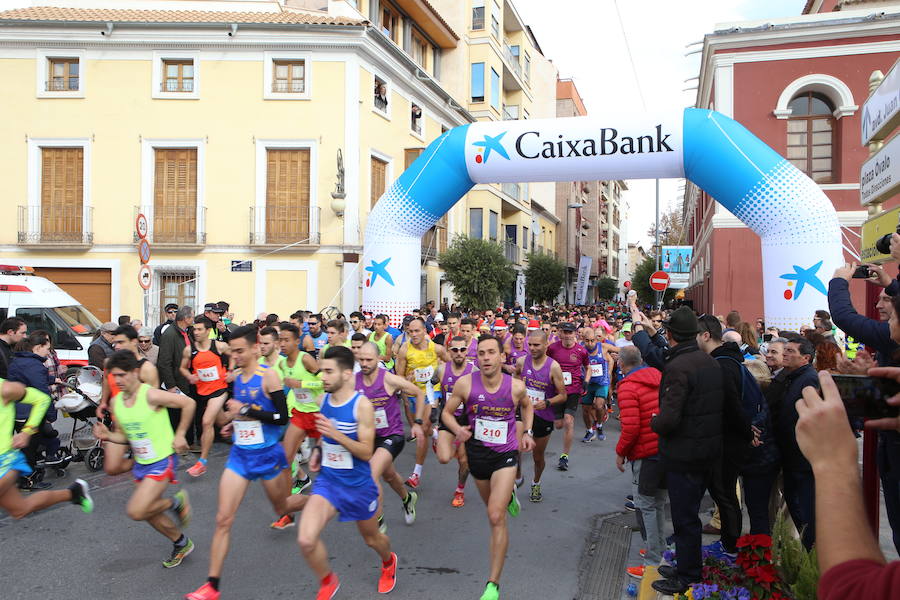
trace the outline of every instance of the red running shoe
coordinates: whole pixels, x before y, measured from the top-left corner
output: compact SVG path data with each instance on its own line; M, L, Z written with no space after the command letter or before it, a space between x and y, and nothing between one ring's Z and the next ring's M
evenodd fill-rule
M391 563L387 566L382 566L381 573L378 583L378 592L384 594L391 592L395 588L396 580L397 558L396 554L392 552L391 555Z
M207 582L194 592L185 595L185 600L219 600L220 596L220 592L213 587L209 582Z
M417 489L419 485L420 481L420 476L414 473L404 482L407 486L413 489Z
M338 577L333 572L324 579L316 596L316 600L330 600L334 598L340 588L340 583Z

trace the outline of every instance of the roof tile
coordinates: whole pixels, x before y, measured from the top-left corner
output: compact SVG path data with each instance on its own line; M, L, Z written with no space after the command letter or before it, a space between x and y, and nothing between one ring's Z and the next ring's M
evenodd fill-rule
M242 12L185 10L92 9L86 8L54 7L29 7L4 11L0 11L0 21L60 21L83 22L186 23L233 23L256 24L278 24L293 25L298 24L363 25L366 21L343 17L335 17L295 11L271 12L260 11Z

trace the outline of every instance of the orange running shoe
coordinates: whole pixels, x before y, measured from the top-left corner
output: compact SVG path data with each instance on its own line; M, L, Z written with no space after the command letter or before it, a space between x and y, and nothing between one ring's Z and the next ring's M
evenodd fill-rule
M453 499L451 503L452 507L463 507L465 503L464 495L463 491L456 490L454 493Z
M340 588L340 583L338 577L332 571L322 582L321 584L315 600L330 600L334 598Z
M396 554L392 552L391 555L391 562L386 566L382 565L380 577L378 583L378 592L384 594L391 592L394 588L396 583L396 574L398 558Z
M286 514L271 524L270 527L277 530L283 530L294 526L295 522L294 517L290 514Z
M198 461L198 462L188 469L187 468L187 473L193 477L197 477L201 476L206 473L207 469L205 465Z
M641 579L644 574L645 568L642 564L641 566L630 567L626 569L627 574L632 577L637 579Z
M407 486L413 489L417 489L420 483L420 476L414 473L404 482Z
M220 596L220 592L213 587L209 582L207 582L195 591L184 596L185 600L219 600Z

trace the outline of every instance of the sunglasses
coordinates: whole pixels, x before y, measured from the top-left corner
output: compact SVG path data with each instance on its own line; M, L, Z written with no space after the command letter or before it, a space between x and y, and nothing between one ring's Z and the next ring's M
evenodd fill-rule
M177 313L177 310L169 310L165 312L168 314L173 314Z
M464 348L450 348L450 352L465 352L466 350L466 348L462 347Z
M141 344L149 344L153 341L150 339L140 339L137 341Z
M358 324L359 322L359 320L351 320L350 323L353 324Z

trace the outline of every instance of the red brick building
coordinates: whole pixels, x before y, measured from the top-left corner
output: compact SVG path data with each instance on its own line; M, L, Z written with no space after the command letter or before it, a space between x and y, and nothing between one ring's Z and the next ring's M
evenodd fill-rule
M861 109L869 93L869 77L875 69L886 73L900 56L900 2L871 2L842 0L809 0L801 16L783 19L729 24L704 38L696 107L714 109L738 121L817 182L836 207L845 235L845 244L859 250L859 227L868 216L859 199L859 170L869 153L861 144L860 125ZM760 245L758 237L701 190L689 183L686 188L684 215L689 243L694 246L690 285L685 294L699 311L722 315L736 308L748 322L763 316L763 299ZM854 304L861 309L865 301L865 283L853 282ZM827 308L827 300L822 297L822 308Z

